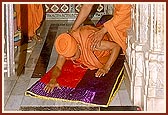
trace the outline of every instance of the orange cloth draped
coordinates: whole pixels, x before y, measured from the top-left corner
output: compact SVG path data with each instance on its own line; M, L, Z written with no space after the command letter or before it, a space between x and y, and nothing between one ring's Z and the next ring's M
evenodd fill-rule
M110 51L109 50L103 51L99 51L97 50L93 52L91 49L91 38L89 37L88 36L92 33L98 30L98 29L89 25L85 26L82 26L77 29L74 31L73 31L71 35L74 37L80 46L81 50L80 48L81 53L80 58L75 61L77 61L83 64L88 67L88 68L92 70L95 69L102 68L104 64L105 64L107 60L110 55ZM107 34L106 34L103 39L108 40L108 38Z
M36 30L40 27L43 17L43 9L42 4L27 4L27 9L26 7L22 7L21 8L22 4L17 4L16 3L15 8L17 15L17 26L20 30L21 29L21 25L23 25L20 23L27 23L27 22L25 22L28 21L28 26L27 30L28 28L28 37L31 37L36 34ZM26 12L28 12L28 14L20 13L24 10L29 10ZM23 22L21 22L21 17L23 18L27 18L28 16L28 19L23 19L25 20L27 20ZM25 11L23 11L25 12L27 11Z
M130 27L131 23L131 5L129 4L118 4L114 5L114 11L113 18L105 23L104 22L104 27L107 29L109 34L110 34L113 41L119 44L122 49L124 54L125 54L127 46L126 41L127 33L126 35L126 30Z

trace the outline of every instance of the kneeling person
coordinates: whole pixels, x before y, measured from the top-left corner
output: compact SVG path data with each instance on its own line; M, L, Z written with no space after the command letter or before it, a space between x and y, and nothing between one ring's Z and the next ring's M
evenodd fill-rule
M56 61L56 64L53 71L52 72L51 78L49 82L44 89L47 93L52 92L55 87L61 88L57 82L57 77L59 77L61 73L62 68L66 60L70 60L74 61L79 64L83 65L89 69L91 70L98 69L96 73L95 72L95 77L99 77L103 76L108 73L108 72L113 64L117 58L119 54L121 48L120 47L117 43L113 42L112 39L108 33L104 35L103 40L100 42L101 43L94 48L91 48L91 45L92 37L88 36L99 30L99 28L96 28L89 25L85 25L87 26L82 26L75 30L70 33L65 33L61 34L56 38L55 43L55 47L58 54L58 57Z

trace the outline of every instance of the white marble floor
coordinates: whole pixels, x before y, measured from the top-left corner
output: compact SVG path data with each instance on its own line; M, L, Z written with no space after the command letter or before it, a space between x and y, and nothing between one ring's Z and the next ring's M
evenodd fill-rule
M50 24L55 23L60 23L60 25L58 29L57 35L68 30L70 28L71 24L71 22L69 21L53 21L49 20L51 21L45 21L43 26L41 30L41 37L44 39L40 42L37 42L35 45L35 46L28 50L26 60L26 62L24 74L23 74L20 76L14 76L8 77L4 76L3 81L3 90L4 88L2 95L4 96L2 97L3 103L2 101L3 105L2 109L4 112L13 111L19 111L19 108L22 106L86 106L85 104L69 102L59 101L55 101L39 99L26 96L24 94L27 88L28 88L35 82L40 78L31 78L31 77L39 56L45 40ZM119 90L116 94L111 103L110 102L110 106L132 106L132 104L129 98L129 95L126 89L126 87L124 81L124 79ZM49 63L47 69L48 70L54 65L56 60L57 54L55 51L55 49L53 48ZM36 42L35 41L34 41L28 45L30 47L34 45L32 44ZM18 59L17 55L16 58L16 62L17 64Z

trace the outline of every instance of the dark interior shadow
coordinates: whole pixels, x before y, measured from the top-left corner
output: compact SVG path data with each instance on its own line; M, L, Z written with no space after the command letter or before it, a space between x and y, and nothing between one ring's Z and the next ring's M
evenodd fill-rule
M22 4L20 5L21 19L21 34L22 32L21 37L21 43L19 55L18 66L16 70L17 76L19 76L24 73L25 69L26 57L27 53L28 41L28 5L26 4Z

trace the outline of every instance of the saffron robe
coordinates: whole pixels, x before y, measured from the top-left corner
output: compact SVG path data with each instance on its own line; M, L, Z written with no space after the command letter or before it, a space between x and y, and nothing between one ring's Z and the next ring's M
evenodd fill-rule
M81 53L80 58L75 61L79 62L87 67L91 70L98 69L98 68L102 68L107 61L110 55L110 50L106 50L102 51L98 50L92 51L91 46L91 40L93 38L89 37L88 36L94 32L100 30L92 26L88 25L84 26L82 26L77 29L71 33L71 37L72 35L76 40L78 44L79 44L81 49L80 48ZM103 39L104 40L108 40L113 41L111 40L110 40L110 36L107 34L106 33Z
M17 17L16 16L17 20L17 25L18 29L25 28L27 28L27 30L26 30L29 38L30 37L31 37L35 35L36 33L36 31L40 26L43 19L43 13L44 15L42 4L15 4L16 15ZM27 23L23 25L27 25L27 27L20 27L24 24L21 23Z
M113 41L119 44L122 49L124 54L125 54L127 46L126 42L127 34L127 28L128 30L131 24L131 5L129 4L115 4L114 7L114 11L113 18L103 24L104 26L107 30L111 37Z

